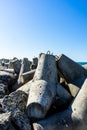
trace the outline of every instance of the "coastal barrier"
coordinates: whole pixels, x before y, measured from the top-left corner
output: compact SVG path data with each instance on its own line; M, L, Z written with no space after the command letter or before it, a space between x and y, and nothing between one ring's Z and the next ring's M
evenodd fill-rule
M17 58L0 60L0 130L63 130L87 130L87 75L87 71L86 67L87 65L83 66L80 65L76 62L64 54L57 56L54 55L49 52L50 53L44 54L46 53L40 53L38 57L34 57L31 62L28 58L18 59Z

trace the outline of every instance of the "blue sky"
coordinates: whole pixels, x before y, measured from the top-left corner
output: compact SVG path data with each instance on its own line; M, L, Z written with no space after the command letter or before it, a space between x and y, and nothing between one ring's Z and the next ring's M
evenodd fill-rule
M0 58L11 58L16 57L20 58L27 57L31 60L34 56L38 56L38 54L42 52L46 53L49 49L55 55L59 55L63 53L72 59L76 61L87 61L87 0L0 0Z

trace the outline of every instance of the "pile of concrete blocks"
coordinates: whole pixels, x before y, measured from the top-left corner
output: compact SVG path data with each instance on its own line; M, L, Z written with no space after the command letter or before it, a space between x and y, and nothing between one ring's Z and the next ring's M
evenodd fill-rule
M38 58L34 57L32 62L27 59L29 58L23 58L23 60L19 60L16 58L9 60L8 65L9 66L1 70L0 71L0 123L0 130L63 130L74 130L72 129L79 130L87 130L87 76L87 69L86 69L82 66L65 55L64 54L57 56L54 55L49 53L45 54L46 53L40 53Z

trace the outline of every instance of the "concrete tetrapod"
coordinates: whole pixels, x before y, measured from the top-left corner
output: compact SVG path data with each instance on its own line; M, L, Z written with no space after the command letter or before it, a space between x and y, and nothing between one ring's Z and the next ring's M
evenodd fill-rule
M38 64L38 58L36 57L34 57L32 62L30 66L31 71L32 69L36 69Z
M61 55L60 56L58 60L57 59L57 64L58 68L66 80L66 81L71 83L75 81L83 75L84 75L84 68L82 67L77 63L68 57L63 54Z
M53 55L45 54L41 54L39 58L39 62L33 79L31 85L30 89L29 94L27 105L27 109L28 115L30 118L41 118L45 117L45 116L51 105L56 94L56 90L57 76L57 71L55 57Z
M71 95L75 97L77 93L81 87L84 82L86 75L85 76L86 73L84 68L74 61L69 58L63 54L62 54L57 61L57 65L58 69L66 81L67 81L69 89L71 93Z
M54 97L56 93L56 90L55 85L51 83L44 80L39 80L37 81L36 81L32 83L31 84L29 94L27 105L28 116L31 118L43 118L45 116L51 105Z
M33 126L34 130L87 130L87 79L86 79L81 89L74 100L70 107L68 109L53 116L49 117L48 118L37 122L38 123L33 123Z
M34 74L36 69L32 69L34 70L31 70L22 74L21 77L21 82L24 84L33 79Z
M10 69L14 69L14 72L18 74L19 74L21 66L21 62L17 59L14 59L9 61L9 65L8 68Z
M71 96L69 92L60 84L58 82L57 87L57 95L61 98L66 101L66 102L71 100Z
M46 117L51 116L54 114L64 110L67 108L68 108L68 107L70 104L72 100L72 96L70 94L62 85L58 83L57 86L56 95L50 108L46 116Z
M18 82L21 83L22 83L21 79L21 75L26 72L29 71L30 71L30 63L27 58L24 58L22 62L22 63L19 75Z
M37 68L34 76L33 81L42 79L43 80L49 81L53 83L57 83L58 81L57 73L57 69L56 65L55 56L48 54L41 53L39 56L39 59Z
M30 80L30 81L26 83L16 90L17 91L22 90L20 91L24 91L28 96L29 94L30 89L32 82L32 80Z
M23 58L23 59L20 71L19 76L17 81L12 87L12 91L14 91L21 87L24 83L23 80L22 74L28 71L30 71L30 61L28 61L28 58Z

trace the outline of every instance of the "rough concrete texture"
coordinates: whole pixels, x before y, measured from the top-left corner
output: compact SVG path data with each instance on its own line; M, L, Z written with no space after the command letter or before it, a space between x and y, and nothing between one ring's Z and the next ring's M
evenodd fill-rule
M57 79L58 81L57 75L57 71L55 57L53 55L45 54L41 53L39 59L38 64L34 77L32 81L33 81L31 85L28 98L27 107L28 116L31 118L44 118L50 107L56 94L56 83L58 82Z
M55 57L52 55L42 53L41 55L40 53L40 55L37 68L33 79L34 81L37 80L41 80L39 79L49 81L53 83L57 83L58 82L57 71Z
M62 54L57 61L57 65L60 71L66 80L67 82L71 83L75 81L81 77L83 74L84 76L84 71L83 67L82 67L77 63L75 62L71 59L63 54Z
M17 59L14 59L9 61L9 65L8 68L13 69L14 69L14 72L18 74L19 74L21 66L21 62Z
M24 58L20 60L16 58L10 59L1 59L0 62L0 130L87 130L87 78L87 73L86 66L81 66L71 59L63 54L60 56L55 56L49 52L50 53L44 54L45 53L40 53L39 58L33 58L33 61L28 60L28 58Z
M42 80L38 80L34 82L31 84L31 85L28 98L27 106L28 116L31 118L41 118L45 117L45 116L51 105L53 101L53 99L56 94L56 89L54 84L52 84L49 82Z
M44 120L38 121L38 122L33 124L34 130L63 130L61 129L66 130L87 130L87 79L86 79L81 89L73 102L69 108L64 111L59 113Z
M12 92L11 94L5 96L2 101L1 104L4 112L8 112L13 111L16 109L20 109L19 110L24 112L26 108L27 98L27 94L24 92L19 90L19 91Z
M74 61L68 57L63 54L57 59L57 66L61 74L61 77L63 77L65 84L67 81L67 85L71 94L71 95L75 97L81 87L84 82L86 78L86 72L84 68Z
M33 79L33 77L35 73L35 69L31 70L22 74L21 77L21 82L24 84Z
M29 94L30 89L32 81L33 80L30 81L26 83L16 90L17 91L22 90L20 91L24 91L28 96Z
M10 86L15 83L17 79L17 75L15 74L4 71L0 71L0 83L6 84L6 85Z

